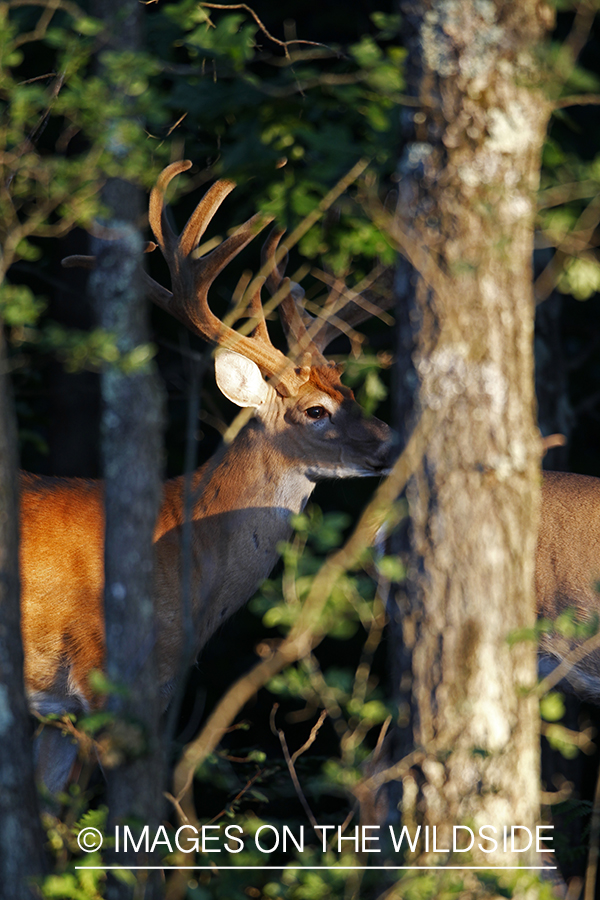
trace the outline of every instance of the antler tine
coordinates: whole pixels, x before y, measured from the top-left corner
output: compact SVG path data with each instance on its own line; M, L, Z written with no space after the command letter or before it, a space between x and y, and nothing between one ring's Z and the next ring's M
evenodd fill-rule
M207 290L211 283L233 258L252 241L255 236L273 219L258 212L239 227L236 231L209 253L197 260L193 260L194 265L197 272L196 279L198 283L198 289Z
M308 370L292 366L286 356L274 347L269 338L264 317L261 324L262 308L259 316L259 324L253 337L245 337L223 323L211 310L208 303L208 292L214 280L225 267L273 218L259 213L253 216L211 252L195 260L193 252L208 223L224 199L235 187L235 182L222 180L213 185L191 215L179 239L175 238L172 251L164 253L172 278L172 295L167 296L163 289L147 277L151 299L206 340L234 350L256 363L266 374L275 376L274 384L279 392L285 395L294 395L309 376ZM160 223L164 224L164 191L170 179L185 168L175 164L167 169L155 193L152 218L157 219L160 207ZM257 296L251 298L253 313L257 314L260 303L260 290ZM160 232L155 235L160 242Z
M193 251L218 207L235 186L234 182L222 180L213 185L191 215L180 237L174 233L167 220L164 199L166 190L173 177L191 168L191 161L180 161L170 165L160 175L150 195L149 214L150 225L170 270L172 285L172 292L161 286L143 271L143 277L151 300L205 340L236 351L257 364L265 374L274 376L273 384L283 396L295 395L311 374L305 367L294 366L286 356L274 347L269 338L260 300L260 287L250 300L251 308L258 321L254 337L243 336L221 321L210 309L208 302L208 290L219 273L256 235L272 219L259 213L252 217L210 253L196 260ZM65 266L81 265L92 269L95 265L95 257L70 257L63 261ZM153 250L155 246L151 241L146 247L146 252Z
M355 295L356 299L351 298L336 311L334 303L330 308L331 319L324 321L323 325L313 338L314 342L322 352L340 333L344 333L343 324L352 328L388 309L394 304L394 270L390 266L382 269L374 279L371 287ZM329 310L325 310L326 315Z
M266 282L269 292L273 295L277 292L283 279L288 258L287 247L285 255L277 262L277 252L281 240L286 230L275 226L268 235L261 252L261 259L263 267L269 265Z
M335 284L331 285L331 293L318 319L304 310L303 317L306 323L311 320L312 325L307 325L312 343L320 353L324 353L329 344L343 333L353 340L350 331L363 322L389 309L394 303L394 292L393 287L394 271L391 267L381 268L373 280L371 287L358 293L337 289ZM336 304L336 297L346 298L342 304ZM320 322L317 328L313 326L316 321Z
M206 193L191 215L181 234L179 241L179 248L183 255L187 256L196 248L208 225L224 200L236 186L235 182L221 178Z
M142 269L142 277L146 285L148 297L157 305L173 314L171 307L172 293L165 288L148 275L146 271ZM95 256L79 255L72 255L61 260L62 267L67 268L72 268L77 267L86 269L91 271L95 270L97 261ZM145 253L152 252L157 246L152 242L146 242Z
M277 251L285 230L275 227L268 236L262 248L262 267L268 267L267 286L272 296L281 291L285 293L279 305L279 314L290 349L301 359L307 353L314 363L322 364L326 362L319 349L312 340L306 328L313 323L313 317L306 313L301 304L304 294L303 288L284 277L287 253L281 261L277 262Z
M159 176L156 183L151 192L149 203L149 224L165 258L174 252L177 245L177 237L173 231L167 219L164 198L169 183L179 174L190 169L193 164L188 160L182 160L171 164L164 169Z
M77 267L92 270L96 268L96 256L78 255L71 255L61 260L62 267L67 268L73 268Z
M252 332L252 337L272 344L269 335L261 299L261 295L262 287L265 282L265 278L257 278L253 289L247 304L247 310L252 318L256 319L256 325Z

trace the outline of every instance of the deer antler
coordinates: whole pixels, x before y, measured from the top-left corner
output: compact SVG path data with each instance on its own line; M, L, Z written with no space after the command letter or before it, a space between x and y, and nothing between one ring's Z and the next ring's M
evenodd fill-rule
M279 308L283 326L291 348L293 338L297 355L301 358L307 353L315 363L328 363L323 354L328 345L342 333L392 306L394 301L393 280L393 268L385 268L378 272L369 289L357 294L345 291L341 294L334 288L318 319L307 312L301 303L304 295L302 288L284 277L287 254L277 262L279 244L285 232L277 227L272 230L263 247L263 267L271 262L266 282L271 295L286 290L286 281L289 286Z
M277 252L282 237L286 230L275 227L268 236L262 249L262 266L268 270L266 281L267 287L272 296L281 292L284 295L278 307L281 320L290 350L295 357L302 359L308 355L313 364L328 364L319 347L315 344L308 332L308 328L314 320L304 309L300 302L305 294L301 287L284 277L287 255L281 260L277 262Z
M149 214L150 225L170 270L172 282L172 293L166 300L164 290L146 275L149 288L159 287L158 295L151 291L151 298L203 338L220 346L232 349L253 361L266 373L275 377L277 390L288 395L296 394L300 386L308 380L308 372L292 367L287 357L272 345L263 318L251 338L242 336L213 314L208 304L208 290L217 276L271 219L261 214L254 215L233 234L206 256L195 260L193 253L213 216L225 198L236 187L233 181L221 180L211 187L192 214L178 240L167 221L164 199L166 189L173 177L191 167L189 160L170 164L161 174L150 195ZM262 312L259 289L253 299L253 313Z
M275 227L263 246L263 266L268 268L266 283L271 294L284 294L278 309L295 364L273 345L269 337L261 300L261 285L259 280L248 302L248 310L257 323L251 336L243 336L220 320L208 306L208 292L215 279L226 266L273 218L259 213L253 216L210 253L197 259L194 254L208 225L223 201L235 187L234 181L221 179L210 188L192 213L180 236L173 232L166 215L165 194L171 179L192 167L189 160L174 162L164 169L150 195L149 220L153 233L170 270L173 291L167 290L144 272L143 277L151 300L204 339L219 346L232 349L256 363L268 375L272 376L274 386L283 396L294 396L309 377L309 365L328 365L323 352L335 337L391 305L393 301L391 269L382 270L368 291L349 296L332 289L321 320L309 314L302 305L303 290L284 276L287 257L277 261L278 249L285 231ZM62 261L64 266L95 267L95 257L72 256ZM149 241L145 252L153 251L157 245Z
M260 300L260 286L256 290L250 302L252 314L260 321L251 337L243 336L222 322L211 310L208 304L208 290L220 272L272 219L259 213L249 219L215 249L201 258L195 258L194 253L205 230L223 201L235 187L235 182L220 179L209 189L192 214L179 237L175 235L167 219L164 197L168 185L175 176L189 169L193 163L185 160L173 163L164 169L150 195L149 220L153 233L167 263L171 275L172 291L166 289L145 273L144 277L150 299L204 339L219 346L234 350L257 364L265 374L273 376L276 389L285 396L293 396L308 379L310 371L305 367L294 366L283 353L273 346L268 334ZM83 265L89 268L94 266L94 257L70 257L62 261L65 266ZM146 250L153 250L156 245L148 244Z

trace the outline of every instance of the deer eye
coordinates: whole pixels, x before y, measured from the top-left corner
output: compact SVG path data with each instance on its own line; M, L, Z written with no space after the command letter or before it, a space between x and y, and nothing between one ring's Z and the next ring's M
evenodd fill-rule
M305 414L310 418L316 420L320 419L328 415L327 411L324 407L320 406L313 406L305 410Z

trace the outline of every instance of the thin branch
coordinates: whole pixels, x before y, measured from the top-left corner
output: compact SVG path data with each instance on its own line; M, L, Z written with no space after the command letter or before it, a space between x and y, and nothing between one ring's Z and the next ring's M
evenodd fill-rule
M17 83L17 86L23 86L31 84L39 81L46 80L52 78L57 78L57 72L51 72L43 75L36 76Z
M537 206L538 210L548 208L565 204L574 200L585 199L595 196L598 192L600 187L597 180L590 179L582 182L571 182L559 185L540 191L537 198Z
M552 105L552 109L560 109L575 106L596 105L600 104L600 94L584 94L580 95L574 95L558 99Z
M573 796L573 783L566 781L558 791L540 791L540 806L550 806L557 805L564 802Z
M565 446L567 442L566 436L560 433L553 433L542 438L543 456L550 450L559 447Z
M48 27L55 13L61 6L61 0L49 0L46 3L37 5L43 6L43 11L33 31L21 34L14 38L14 46L18 47L23 44L43 39L46 33Z
M358 800L347 815L344 821L340 827L340 834L344 834L347 828L354 817L359 808ZM331 840L328 846L328 849L331 850L333 846L333 841L336 839L332 836Z
M265 770L263 769L258 769L228 805L230 808L240 800L244 795L250 789L257 779L263 775ZM227 807L226 807L209 821L209 825L214 823L227 814Z
M419 764L426 758L426 754L421 750L415 750L393 765L371 775L364 779L357 785L353 788L353 792L359 801L364 797L370 796L385 784L397 780L404 775L414 766Z
M533 693L539 698L554 688L562 679L567 677L570 671L584 658L591 653L600 648L600 631L563 657L559 665L548 674L536 687Z
M295 763L299 756L303 754L313 744L328 713L326 709L323 709L318 720L313 727L307 740L291 757L292 763Z
M294 763L296 754L292 757L290 756L285 735L282 729L275 728L275 715L279 705L276 702L273 706L270 718L271 720L271 730L279 738L285 760L297 795L313 829L318 827L317 819L314 816L302 789L296 772ZM325 718L322 713L321 721Z
M257 14L251 7L244 3L234 4L218 4L210 2L203 2L199 5L206 8L226 10L237 9L242 9L249 13L258 25L260 29L270 41L283 48L286 58L290 59L288 47L291 45L304 45L318 47L322 47L328 50L332 49L326 45L318 42L295 39L288 41L282 41L276 38L269 32L264 24Z
M540 732L547 739L558 733L564 740L577 748L587 755L594 754L596 747L592 740L593 732L593 728L587 728L582 731L577 731L570 729L563 725L555 723L542 721L540 724Z
M575 5L575 14L570 31L562 45L562 51L570 53L572 62L566 77L571 74L580 55L583 49L590 39L590 35L594 22L596 10L593 4L589 3L584 1Z
M218 744L227 728L247 701L279 671L305 656L323 639L324 633L319 623L319 618L333 588L344 572L359 564L365 550L373 544L379 531L389 520L397 498L423 457L437 421L434 411L426 409L390 474L382 483L361 516L349 540L325 562L315 577L301 613L290 633L270 655L259 663L228 690L195 740L186 747L174 772L174 793L192 821L196 818L190 790L197 767Z
M162 793L166 799L172 804L176 812L180 825L186 825L190 823L187 817L178 800L169 792L166 791Z
M166 137L169 137L178 127L184 120L187 116L189 112L184 112L179 118L169 129L167 133Z
M563 270L565 262L569 258L568 245L575 235L583 247L588 246L600 219L600 192L592 198L579 217L573 229L558 246L554 255L548 264L534 282L534 294L536 298L536 304L543 302L554 289Z
M378 198L370 195L364 200L365 207L368 211L374 224L388 237L396 248L419 274L427 286L437 294L441 302L450 304L452 293L454 289L450 280L437 263L430 247L410 235L408 227L403 228L399 215L385 208Z
M9 0L7 6L12 9L21 7L36 6L53 9L60 9L67 12L75 18L83 18L85 14L81 7L69 0Z
M367 76L362 74L333 74L324 74L302 81L298 80L292 84L286 86L278 87L272 85L268 82L264 81L257 83L251 82L254 88L267 96L275 98L281 99L293 96L298 93L303 95L308 90L326 85L331 86L353 84L361 83L367 80Z
M376 762L378 761L381 755L383 744L388 731L390 725L392 721L392 717L390 714L386 719L382 725L378 738L376 746L373 752L373 761Z

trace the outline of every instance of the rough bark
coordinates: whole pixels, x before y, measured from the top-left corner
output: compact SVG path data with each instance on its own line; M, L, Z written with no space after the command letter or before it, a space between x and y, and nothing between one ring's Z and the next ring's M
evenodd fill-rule
M534 622L533 572L539 497L540 440L536 429L533 387L533 319L532 272L534 200L549 109L538 86L535 50L549 25L544 7L533 0L494 2L422 0L402 5L409 38L408 72L416 108L406 126L412 130L401 161L400 216L417 270L402 264L397 279L400 327L399 421L401 430L427 407L438 414L438 427L408 491L410 522L408 579L394 611L396 639L395 661L401 724L398 757L420 747L424 761L402 781L404 818L439 827L438 846L447 847L453 824L533 826L538 816L538 743L536 702L522 691L535 683L535 650L528 642L509 647L508 635ZM475 846L472 857L485 864L511 864L510 854L480 854Z
M18 521L16 427L7 370L7 363L2 325L0 321L0 893L5 900L30 900L38 894L32 888L33 879L41 877L45 868L42 836L34 777L31 725L25 699L23 683L23 655L20 631L18 549Z
M106 521L105 552L106 673L110 681L126 690L111 694L108 707L116 716L108 735L106 764L109 817L108 834L114 834L114 826L132 822L157 828L163 808L164 770L158 719L162 708L155 662L155 626L153 595L153 532L162 492L162 397L153 365L129 372L119 363L104 370L101 381L103 408L101 424ZM142 195L133 185L111 178L103 190L103 201L112 215L107 224L117 239L97 242L93 250L98 262L90 283L99 325L115 334L121 358L149 340L148 308L141 280L142 242L137 228L143 216ZM134 52L140 48L140 6L133 0L101 0L98 10L106 24L112 50ZM159 874L139 872L137 892L141 889L148 900L163 896ZM109 876L107 887L107 900L126 900L133 895L131 887ZM141 853L114 854L108 862L141 866L156 863ZM128 151L117 139L113 151L117 156Z
M126 374L118 364L103 373L102 455L104 468L106 520L105 553L106 673L111 682L125 689L125 694L113 693L108 705L116 717L109 733L108 754L106 760L110 817L109 833L125 819L134 818L144 824L156 824L162 807L163 772L158 723L161 708L154 658L155 630L152 590L153 560L152 537L161 491L160 471L162 462L161 433L162 418L158 387L154 370ZM148 340L145 303L138 276L142 249L141 238L132 226L112 221L112 228L118 227L120 239L97 247L97 267L91 284L103 327L117 333L120 352L125 353ZM108 898L130 897L130 887L115 881L108 886Z

